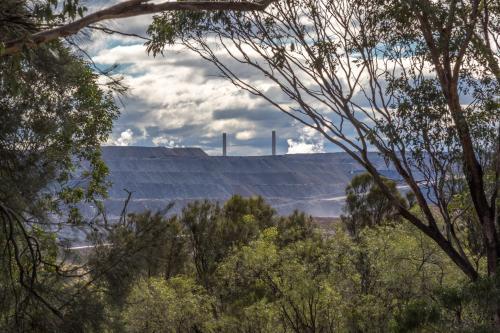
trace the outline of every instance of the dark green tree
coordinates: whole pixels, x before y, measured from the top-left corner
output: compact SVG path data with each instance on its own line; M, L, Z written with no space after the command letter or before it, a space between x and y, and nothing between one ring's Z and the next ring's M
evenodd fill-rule
M193 259L199 280L206 289L213 285L213 275L219 262L235 247L257 238L262 230L274 224L274 211L261 197L246 198L236 195L227 201L223 207L211 202L196 202L187 206L183 211L180 221L186 229L193 253Z
M12 309L7 318L7 327L17 327L21 330L34 325L45 325L55 318L51 325L61 324L65 315L69 314L67 303L78 298L71 293L78 290L65 287L66 276L77 274L64 269L57 255L54 232L66 227L74 227L82 222L76 208L78 203L85 201L96 204L105 193L105 177L107 169L100 159L100 146L107 138L118 112L111 93L103 89L97 82L98 77L87 63L76 56L58 40L33 50L27 50L14 56L0 56L0 243L2 247L0 263L3 290L2 306ZM25 1L9 1L0 3L0 42L36 31L40 22L74 16L69 1L58 15L52 14L48 10L54 3L38 2L29 7ZM75 176L84 180L79 183L74 182ZM33 318L40 318L40 323L35 322Z
M389 200L374 181L372 176L368 173L363 173L354 177L346 188L346 202L344 208L344 214L341 219L347 230L353 237L357 237L363 228L381 225L384 221L394 223L401 219L396 204ZM407 204L399 193L395 182L385 178L384 182L386 186L392 193L393 197L403 204Z
M280 246L284 246L291 243L301 240L312 239L319 236L319 234L313 219L312 217L298 211L294 211L290 216L285 216L279 217L277 224L278 238Z
M132 214L127 217L125 224L119 224L112 226L103 243L97 246L89 261L92 273L98 284L103 283L106 287L111 304L121 307L134 281L140 278L160 277L166 280L173 276L186 272L189 264L189 250L186 237L179 222L176 217L168 218L159 213L146 212L139 214Z
M75 205L84 201L97 204L100 197L105 194L105 177L107 169L100 159L100 145L106 138L111 129L113 119L117 116L117 109L110 94L103 91L96 81L97 77L84 61L74 57L64 46L55 43L49 47L43 47L20 56L0 59L0 157L0 216L2 227L0 234L4 251L0 261L2 270L6 272L12 282L24 288L15 298L16 302L23 302L29 298L49 306L43 294L50 289L41 285L40 270L54 270L45 258L46 251L35 230L39 229L49 233L82 224ZM60 305L50 306L52 312L60 317L62 312L57 310ZM74 176L85 180L80 183L73 182ZM55 223L54 215L59 215L61 223ZM20 312L15 315L24 316Z

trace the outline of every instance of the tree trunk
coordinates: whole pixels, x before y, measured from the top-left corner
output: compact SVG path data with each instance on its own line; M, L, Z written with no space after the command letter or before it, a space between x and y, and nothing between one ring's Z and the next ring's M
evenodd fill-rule
M490 207L486 194L483 178L483 170L475 155L475 151L473 145L468 124L460 104L457 82L458 78L454 78L449 85L448 96L448 103L452 117L454 121L459 139L462 146L463 156L463 165L464 173L476 214L481 224L487 259L487 265L488 277L492 279L496 279L500 255L500 250L495 218L495 211L494 207ZM497 303L495 313L493 318L495 327L500 330L500 303ZM491 204L496 205L493 201Z
M482 226L483 236L485 243L487 255L488 269L488 275L492 276L496 274L498 264L499 252L498 236L495 224L494 216L490 214L494 212L489 205L484 186L482 168L476 157L468 125L462 110L460 103L456 81L451 84L449 92L449 105L451 114L455 123L459 139L461 143L463 152L463 163L464 173L477 216Z

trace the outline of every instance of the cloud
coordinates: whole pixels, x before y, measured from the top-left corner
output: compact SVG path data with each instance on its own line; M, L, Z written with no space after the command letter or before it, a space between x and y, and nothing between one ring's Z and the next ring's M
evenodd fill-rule
M231 148L231 154L237 155L267 153L271 129L276 129L280 135L288 137L296 136L296 130L291 126L292 120L259 99L235 87L229 82L218 77L208 77L205 70L208 65L187 51L169 52L165 58L154 58L146 56L142 45L121 45L101 50L95 58L99 63L107 66L117 63L126 83L130 88L123 102L120 118L114 124L114 136L130 128L138 133L145 132L134 144L141 145L163 145L172 146L181 142L185 146L196 146L219 155L221 133L226 132L236 141L245 141L247 145L236 145ZM192 64L185 66L186 58L192 58ZM286 146L282 146L281 152L286 152ZM174 138L174 144L170 142L170 138Z
M124 83L130 88L125 96L121 98L121 115L114 123L112 134L108 144L121 145L200 147L210 154L221 154L221 136L224 131L228 134L230 155L252 155L271 154L271 131L276 129L278 136L278 154L286 153L289 149L288 139L300 144L303 130L295 126L292 118L280 112L262 99L240 89L221 77L216 67L202 59L197 55L178 45L170 46L165 50L165 55L156 57L148 55L142 40L126 36L108 35L95 31L89 40L86 49L93 57L94 62L103 69L118 64L116 72L123 77ZM266 93L276 99L285 107L290 102L280 89L272 88L257 71L247 66L241 66L221 50L216 51L227 63L238 71L239 76L255 84L263 86ZM150 16L141 16L125 20L107 21L106 25L115 30L144 35L146 29L151 20ZM95 3L95 8L105 7L109 4L102 0Z
M287 154L300 154L317 153L321 153L325 152L325 148L324 139L319 132L312 128L308 127L302 128L302 133L297 140L291 138L287 140L288 147Z
M300 138L300 140L296 141L292 139L287 139L288 147L287 154L300 154L317 153L321 153L325 152L323 143L310 143L306 142L303 138Z
M149 146L158 145L174 146L178 145L200 147L209 153L220 154L222 132L229 133L230 155L269 154L271 130L276 130L278 135L278 153L307 153L340 150L332 143L327 141L313 130L296 126L292 118L280 112L262 99L233 86L229 81L222 79L216 67L180 45L167 46L164 56L153 57L147 54L143 40L128 36L116 35L107 35L99 31L88 31L90 38L82 36L85 48L99 67L106 68L117 64L117 73L123 76L125 84L130 88L123 101L120 118L114 123L111 144L129 144ZM212 50L220 59L244 81L260 87L261 91L286 110L298 110L293 114L307 121L307 117L300 114L301 106L292 101L280 88L252 66L245 66L230 57L223 46ZM105 25L114 30L146 36L147 27L152 21L151 14L123 19L105 21ZM303 98L317 112L322 114L336 125L342 121L329 107L316 99L303 94ZM360 120L370 122L362 110L370 111L372 107L362 90L358 88L350 98L360 109L354 113ZM110 6L121 0L84 0L90 12ZM347 122L342 125L344 134L356 141L355 130ZM306 76L302 79L311 91L320 91L316 82ZM347 79L340 70L335 77L339 85L347 87ZM354 67L350 77L356 77L362 68ZM380 88L384 92L388 84L381 79ZM359 82L364 82L367 78L362 75ZM229 49L234 50L229 42ZM375 101L380 104L380 97Z
M239 132L235 135L236 139L244 141L247 140L254 138L256 136L256 132L252 130L246 130Z
M132 130L130 129L124 130L126 131L121 132L119 137L115 140L110 140L112 141L108 142L110 145L123 146L128 146L132 144L137 141Z
M162 146L170 148L178 147L182 146L177 142L179 139L175 137L165 136L167 135L163 135L161 136L155 137L151 140L154 145L157 146Z

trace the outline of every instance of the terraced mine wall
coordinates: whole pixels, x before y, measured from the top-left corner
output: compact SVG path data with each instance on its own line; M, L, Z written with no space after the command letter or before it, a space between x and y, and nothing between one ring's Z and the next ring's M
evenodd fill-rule
M109 191L109 199L104 202L109 220L116 218L121 214L128 190L132 195L128 207L128 212L139 212L147 209L156 210L165 208L169 202L175 203L172 212L179 212L188 202L205 199L223 202L234 194L248 196L261 195L281 214L288 214L297 209L314 216L333 217L340 215L344 200L345 187L353 176L363 171L351 157L344 153L328 153L264 156L208 156L203 150L195 148L131 147L103 147L103 158L110 170L109 180L113 183ZM370 156L380 171L392 178L397 174L373 152Z

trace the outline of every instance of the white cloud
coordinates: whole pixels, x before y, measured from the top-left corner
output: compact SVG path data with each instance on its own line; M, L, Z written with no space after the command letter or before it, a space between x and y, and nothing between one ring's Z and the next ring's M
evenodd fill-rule
M288 148L287 150L287 154L300 154L317 153L321 153L325 152L324 139L318 131L310 127L303 127L302 130L302 134L300 135L298 140L291 139L287 139Z
M287 140L288 146L287 154L300 154L317 153L321 153L325 152L324 148L324 144L322 142L316 143L309 143L305 141L304 141L302 137L299 141L294 141L293 139L289 139Z
M249 140L255 137L257 133L253 130L246 130L238 132L235 136L237 140Z
M177 142L179 139L175 137L165 136L167 135L163 135L161 136L155 137L151 140L155 146L162 146L170 148L178 147L182 146Z
M120 135L116 140L112 140L108 143L112 145L121 146L128 146L132 144L137 141L132 130L130 129L126 129L128 130L123 131Z

